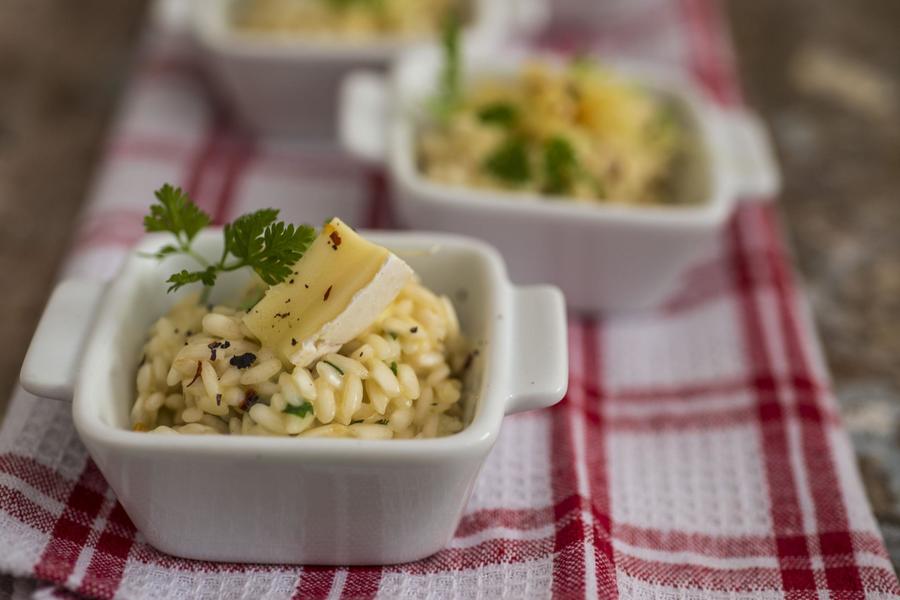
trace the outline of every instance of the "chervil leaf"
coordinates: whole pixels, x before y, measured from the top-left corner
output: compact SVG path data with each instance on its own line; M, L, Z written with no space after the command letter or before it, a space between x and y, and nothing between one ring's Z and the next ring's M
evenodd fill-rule
M291 268L302 256L317 234L312 227L305 225L297 227L280 222L276 222L278 211L274 209L264 209L241 217L225 228L226 250L244 264L253 268L263 281L270 285L278 283L286 278L291 272Z
M181 241L190 242L200 230L207 226L211 220L209 216L193 203L180 188L173 188L170 184L166 184L154 193L158 203L150 206L150 214L144 217L143 225L147 232L169 232L173 234Z
M191 271L183 270L170 276L167 282L171 284L167 291L170 293L176 291L182 287L189 284L199 282L203 283L206 287L212 287L215 283L217 276L217 270L215 266L211 266L201 271Z
M487 159L484 164L484 168L495 177L509 184L521 184L527 182L531 177L531 170L525 141L520 138L513 137L502 143Z
M294 415L302 418L312 413L314 409L312 405L309 401L305 401L304 403L298 406L288 405L283 411L284 413Z
M518 121L518 112L516 108L513 104L506 102L495 102L485 106L478 111L478 117L481 122L489 124L495 124L502 127L512 127Z
M578 167L577 159L574 149L569 141L562 137L556 136L545 142L543 150L544 176L544 191L549 194L562 194L569 191Z

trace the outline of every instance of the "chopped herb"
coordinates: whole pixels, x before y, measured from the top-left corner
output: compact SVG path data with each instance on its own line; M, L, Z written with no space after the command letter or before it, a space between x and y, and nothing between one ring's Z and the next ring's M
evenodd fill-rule
M229 361L231 365L236 367L239 369L245 369L251 366L255 361L257 357L252 353L249 352L239 355L232 356Z
M578 168L578 164L574 149L568 140L558 136L552 138L545 143L543 150L544 172L545 181L543 188L547 194L562 194L569 191Z
M394 375L397 376L398 372L398 366L396 361L392 361L390 368Z
M494 124L506 128L514 126L518 120L518 112L516 108L513 104L506 102L495 102L485 106L478 111L477 115L480 121L487 124Z
M517 136L502 142L487 159L484 164L484 168L496 178L510 184L523 184L531 179L531 169L525 141Z
M329 361L325 360L322 361L334 368L340 375L344 375L344 371L339 367L333 363Z
M173 292L190 283L201 283L205 286L204 301L219 274L247 267L251 267L266 284L273 285L283 281L291 272L291 268L303 255L316 236L315 229L307 225L296 227L277 220L279 211L275 209L262 209L242 216L224 227L223 251L218 261L211 262L191 248L197 233L211 222L210 216L197 207L182 190L167 184L155 192L157 203L150 206L150 212L144 219L144 229L149 232L170 232L177 243L165 246L151 256L161 260L174 254L184 254L196 260L202 268L194 271L184 270L170 275L168 292Z
M190 382L186 387L189 387L195 383L200 376L201 375L202 367L202 363L201 361L197 361L197 367L194 375L192 380Z
M461 77L462 73L460 36L461 30L461 18L456 10L449 12L444 20L441 38L444 56L444 61L438 85L438 92L432 103L432 110L438 118L445 119L458 107L461 93Z
M301 405L297 406L289 405L283 410L284 413L294 415L303 418L312 413L314 409L312 404L308 401L304 401Z
M388 334L391 338L395 340L399 338L395 332L388 332Z

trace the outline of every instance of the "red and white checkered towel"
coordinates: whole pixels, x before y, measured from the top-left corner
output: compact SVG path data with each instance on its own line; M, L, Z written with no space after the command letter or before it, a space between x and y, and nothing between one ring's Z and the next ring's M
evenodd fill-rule
M818 598L897 597L900 589L862 489L847 436L841 426L811 323L796 289L771 204L748 203L724 233L718 258L699 266L663 311L620 319L569 319L571 371L568 397L556 408L508 417L450 547L419 563L387 567L337 568L219 564L178 559L156 552L132 525L76 437L67 405L17 392L0 435L0 571L15 594L64 595L74 593L107 598L547 598ZM68 275L109 277L141 232L141 218L156 186L166 181L180 184L219 221L261 205L281 207L287 220L317 222L335 213L360 226L384 214L385 193L380 177L347 163L334 150L253 143L228 126L226 109L213 101L199 70L182 53L148 44L117 122L68 266ZM638 54L691 72L725 103L739 101L723 29L711 0L684 0L608 30L557 31L546 36L544 43Z

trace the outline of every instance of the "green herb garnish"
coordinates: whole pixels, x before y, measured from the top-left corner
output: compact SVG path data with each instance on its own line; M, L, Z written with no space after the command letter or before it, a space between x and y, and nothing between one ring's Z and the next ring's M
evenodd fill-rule
M396 361L392 361L390 368L394 375L397 376L398 370L398 366Z
M233 271L246 267L251 267L266 284L273 285L285 280L291 273L291 268L303 255L316 236L316 230L308 225L295 226L277 220L279 211L275 209L263 209L242 216L224 227L223 251L218 261L211 262L193 250L192 243L197 233L211 222L211 217L194 204L182 190L167 184L155 192L157 203L150 207L150 213L143 219L146 232L170 232L176 237L176 244L165 246L152 256L159 259L178 254L191 255L203 268L193 271L185 269L170 276L168 292L173 292L190 283L202 283L205 287L204 302L220 273Z
M322 361L335 369L339 374L343 376L344 375L344 371L339 367L333 363L329 361L325 360Z
M531 169L525 140L517 137L513 137L503 142L487 159L484 164L484 168L495 177L510 184L523 184L531 179Z
M445 119L458 107L461 94L461 80L462 68L460 39L461 27L461 18L457 11L451 9L444 20L441 38L444 56L444 61L439 81L438 94L433 100L433 111L439 119Z
M499 126L509 128L516 124L518 117L518 112L516 108L513 104L506 102L495 102L482 107L477 114L480 121L489 124L495 124Z
M301 405L297 406L289 405L283 410L284 413L294 415L303 418L312 413L314 409L312 404L308 401L304 401Z
M544 192L550 194L562 194L569 191L578 170L577 158L574 149L568 140L558 136L552 138L545 142L543 150L544 174L545 179Z

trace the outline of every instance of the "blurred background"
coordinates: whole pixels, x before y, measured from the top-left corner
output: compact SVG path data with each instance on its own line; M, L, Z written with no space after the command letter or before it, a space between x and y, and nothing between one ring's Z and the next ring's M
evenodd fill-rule
M733 32L739 66L749 103L765 117L776 141L785 181L780 207L799 270L809 294L846 421L853 435L863 478L896 565L900 564L900 234L900 13L897 0L814 0L731 2L722 2ZM147 3L143 0L6 0L0 4L0 292L5 350L0 356L0 414L16 379L22 358L72 233L72 224L85 197L106 130L127 77Z

